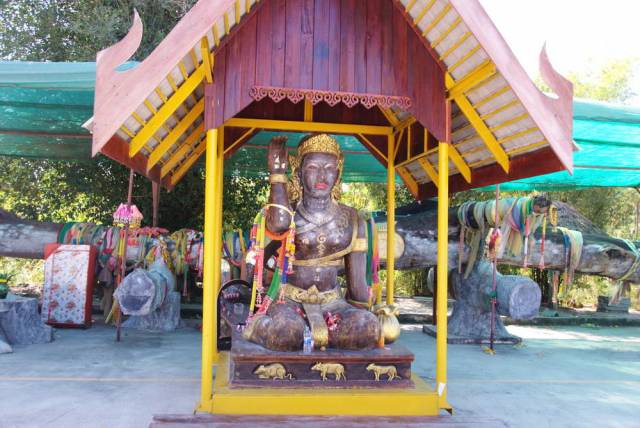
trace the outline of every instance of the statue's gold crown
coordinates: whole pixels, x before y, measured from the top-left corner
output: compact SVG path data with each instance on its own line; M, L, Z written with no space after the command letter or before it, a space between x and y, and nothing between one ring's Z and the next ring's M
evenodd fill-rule
M341 157L341 152L340 147L336 139L326 134L317 134L299 144L297 155L298 159L302 159L302 157L309 153L328 153L334 155L340 159Z

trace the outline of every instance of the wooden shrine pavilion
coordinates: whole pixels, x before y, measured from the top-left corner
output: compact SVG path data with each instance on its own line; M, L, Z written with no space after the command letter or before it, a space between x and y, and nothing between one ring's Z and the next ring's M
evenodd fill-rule
M140 44L143 28L137 13L130 31L120 42L98 53L94 113L90 126L93 134L93 154L102 153L171 190L204 154L206 159L205 252L201 398L197 410L214 413L244 413L372 415L433 415L451 406L447 403L446 338L448 194L453 192L572 168L572 85L553 70L543 50L541 57L541 75L558 97L552 98L539 92L477 0L200 0L141 64L122 72L115 69L131 57ZM388 224L394 224L396 173L418 201L438 195L438 285L436 385L429 385L418 379L413 390L343 390L231 389L225 383L227 357L216 349L216 296L220 286L222 181L224 161L262 132L322 132L355 137L387 170L388 200ZM387 303L393 303L394 230L387 231ZM218 364L215 386L211 371Z

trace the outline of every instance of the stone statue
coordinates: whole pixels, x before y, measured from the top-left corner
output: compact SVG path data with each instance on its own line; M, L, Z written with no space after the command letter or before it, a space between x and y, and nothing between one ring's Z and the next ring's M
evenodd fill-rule
M366 225L355 209L339 203L343 156L336 140L327 134L315 134L305 138L299 143L297 155L289 157L292 178L287 180L287 158L286 137L275 137L270 141L268 155L270 190L269 203L287 208L270 207L265 225L272 234L280 234L288 229L293 211L296 229L294 270L284 287L284 302L272 304L266 314L256 316L245 328L244 337L271 350L296 351L302 349L305 329L308 325L316 348L366 349L375 347L379 340L380 330L378 319L368 310L372 303L370 288L366 282L366 254L367 250ZM344 267L347 288L346 297L343 297L338 281L338 271Z

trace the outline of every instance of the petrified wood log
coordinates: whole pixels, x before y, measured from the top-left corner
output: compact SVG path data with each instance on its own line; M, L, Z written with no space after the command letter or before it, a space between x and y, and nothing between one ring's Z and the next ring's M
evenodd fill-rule
M635 257L623 241L610 236L601 231L567 204L555 202L559 209L559 225L583 232L584 242L582 256L575 272L618 279L633 265ZM437 221L436 204L432 202L401 207L397 210L396 221L396 265L396 269L414 269L435 266L437 259ZM0 210L0 256L42 259L44 243L55 242L62 224L23 220L5 211ZM550 269L565 269L565 254L563 240L560 232L552 232L550 226L547 231L545 246L545 266ZM459 229L455 207L449 210L449 265L452 270L458 263L458 239ZM537 266L540 259L540 243L536 242L528 260L532 266ZM515 257L506 255L499 260L499 264L521 265L523 261L521 256ZM386 255L386 236L381 232L379 245L383 267ZM640 283L640 266L628 279L631 283ZM384 227L385 217L378 217L377 222ZM462 258L466 262L467 253L466 248ZM540 240L540 230L535 237ZM640 246L640 242L635 242L636 247Z
M46 343L53 340L53 329L42 321L38 312L38 304L37 299L18 296L9 293L6 299L0 300L0 353L8 352L12 352L11 345L24 345Z
M467 278L455 270L450 271L449 284L456 297L452 313L448 320L448 343L486 344L490 338L491 323L492 265L484 260L477 263ZM522 276L497 274L496 283L497 302L496 311L498 315L503 315L515 319L531 319L537 315L540 307L541 293L539 286L532 280ZM495 339L500 343L519 343L521 339L508 333L500 317L495 317ZM428 334L435 336L435 326L425 325L422 330Z

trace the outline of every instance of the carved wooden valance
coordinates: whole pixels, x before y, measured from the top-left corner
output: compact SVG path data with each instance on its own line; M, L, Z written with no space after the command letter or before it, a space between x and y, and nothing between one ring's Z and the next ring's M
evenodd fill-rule
M297 103L305 99L315 105L322 101L333 107L340 102L350 108L359 103L368 109L375 106L389 108L394 106L402 110L407 111L411 106L411 99L407 97L379 95L375 94L344 92L328 91L305 89L299 89L263 86L253 86L250 91L250 95L255 101L259 101L267 97L275 102L279 102L286 98L292 102Z

